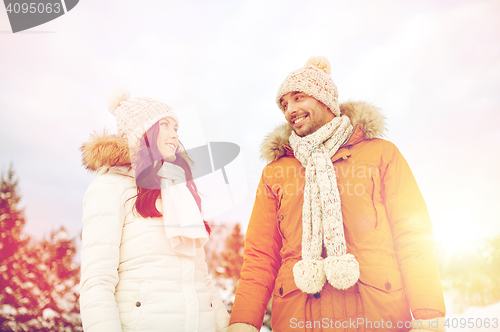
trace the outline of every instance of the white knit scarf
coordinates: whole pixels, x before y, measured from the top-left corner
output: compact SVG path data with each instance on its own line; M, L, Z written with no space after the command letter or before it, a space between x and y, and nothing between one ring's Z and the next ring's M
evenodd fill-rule
M302 237L302 260L296 263L293 269L296 286L304 292L312 294L320 292L326 280L334 287L338 289L347 289L356 283L359 277L359 265L354 256L346 253L346 248L340 198L335 171L331 159L341 145L345 143L353 132L353 128L348 117L344 116L336 117L313 133L303 137L298 137L293 131L289 139L295 156L305 168L305 183L302 219L303 230ZM324 243L328 258L323 260L321 256ZM324 146L328 141L329 150Z
M158 173L161 178L161 191L163 222L166 235L170 242L172 249L177 253L188 256L196 256L196 249L202 247L207 242L208 237L203 220L198 207L194 198L186 185L185 172L181 167L166 161Z

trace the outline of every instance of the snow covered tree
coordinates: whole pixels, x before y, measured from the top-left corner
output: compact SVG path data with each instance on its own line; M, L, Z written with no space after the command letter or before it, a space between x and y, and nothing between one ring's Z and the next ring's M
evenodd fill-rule
M13 169L11 165L6 175L2 172L0 179L1 180L0 187L0 266L5 267L12 263L12 255L27 243L28 239L27 236L22 236L22 231L25 224L24 214L22 209L18 207L20 197L17 191L18 182L15 178ZM5 290L4 280L0 279L0 291Z
M82 331L78 305L78 290L79 266L73 262L76 251L76 244L75 239L69 239L66 230L62 227L58 230L52 232L48 239L37 241L23 234L23 227L25 223L22 211L18 206L20 196L17 191L18 183L14 176L14 172L11 167L6 175L2 174L0 189L0 317L0 331Z
M31 321L39 330L56 331L82 331L78 303L79 267L73 260L77 252L75 239L70 239L65 228L61 226L58 230L52 231L48 239L44 239L31 245L29 252L36 253L36 263L30 267L32 272L26 280L28 292L27 297L36 298L36 305L33 309L33 317Z
M208 268L209 274L216 276L216 271L220 266L221 259L221 254L224 249L226 236L231 232L227 225L221 224L210 223L211 228L212 230L208 241L204 246L206 261Z
M3 171L0 177L0 311L0 330L5 330L4 323L6 320L6 316L10 316L12 310L6 312L1 309L15 308L23 306L21 300L15 293L11 285L13 276L11 272L19 268L18 259L19 254L23 252L29 240L27 236L22 234L22 232L25 222L23 210L18 206L20 199L18 192L18 181L15 176L12 164L6 174Z
M22 209L18 207L20 197L17 191L18 181L16 180L12 164L6 174L2 173L0 177L1 182L0 185L0 262L3 263L27 241L27 237L23 237L21 233L25 224L24 214Z
M226 236L225 247L221 254L221 259L220 266L216 269L216 273L219 279L219 284L222 285L226 289L220 293L230 313L234 303L234 299L236 291L241 274L241 270L243 263L244 241L244 235L242 234L240 225L236 223L230 235ZM271 301L269 304L264 318L263 325L267 330L271 330Z
M240 272L243 262L244 238L241 232L241 226L237 223L234 227L232 232L227 238L225 243L226 245L221 255L222 257L221 266L218 270L218 274L223 276L223 277L232 279L237 282L240 277Z
M243 261L243 253L244 241L240 226L239 224L235 224L230 234L225 237L225 245L221 251L219 265L215 270L216 284L220 292L223 301L229 311L231 311L238 282L240 276L240 272Z

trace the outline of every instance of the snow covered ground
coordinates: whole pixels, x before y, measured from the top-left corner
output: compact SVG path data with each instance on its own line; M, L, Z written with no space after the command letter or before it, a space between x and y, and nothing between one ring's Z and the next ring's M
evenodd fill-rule
M454 314L447 315L449 325L446 330L448 332L473 332L500 331L500 302L483 307L471 307L467 309L460 315Z

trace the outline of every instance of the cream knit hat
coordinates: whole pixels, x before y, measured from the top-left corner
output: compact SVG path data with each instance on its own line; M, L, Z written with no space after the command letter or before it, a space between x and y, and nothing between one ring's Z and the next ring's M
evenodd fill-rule
M312 57L306 62L305 66L291 73L282 84L279 89L276 97L276 101L280 109L283 111L280 100L284 95L290 92L299 91L305 93L321 102L327 106L335 116L340 116L340 111L338 103L338 90L331 77L331 67L329 62L325 57L319 56L317 57Z
M179 123L178 118L170 106L164 103L150 98L142 97L130 98L130 93L126 90L120 89L112 92L108 100L108 110L115 116L117 124L118 135L128 139L130 144L136 144L148 129L159 120L165 117L170 117L174 119Z

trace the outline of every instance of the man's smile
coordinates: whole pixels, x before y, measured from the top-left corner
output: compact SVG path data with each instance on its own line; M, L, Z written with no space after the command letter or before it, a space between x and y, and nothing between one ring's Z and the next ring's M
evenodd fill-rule
M302 115L294 118L290 121L291 123L294 127L299 128L303 125L305 124L306 118L308 118L308 115Z

